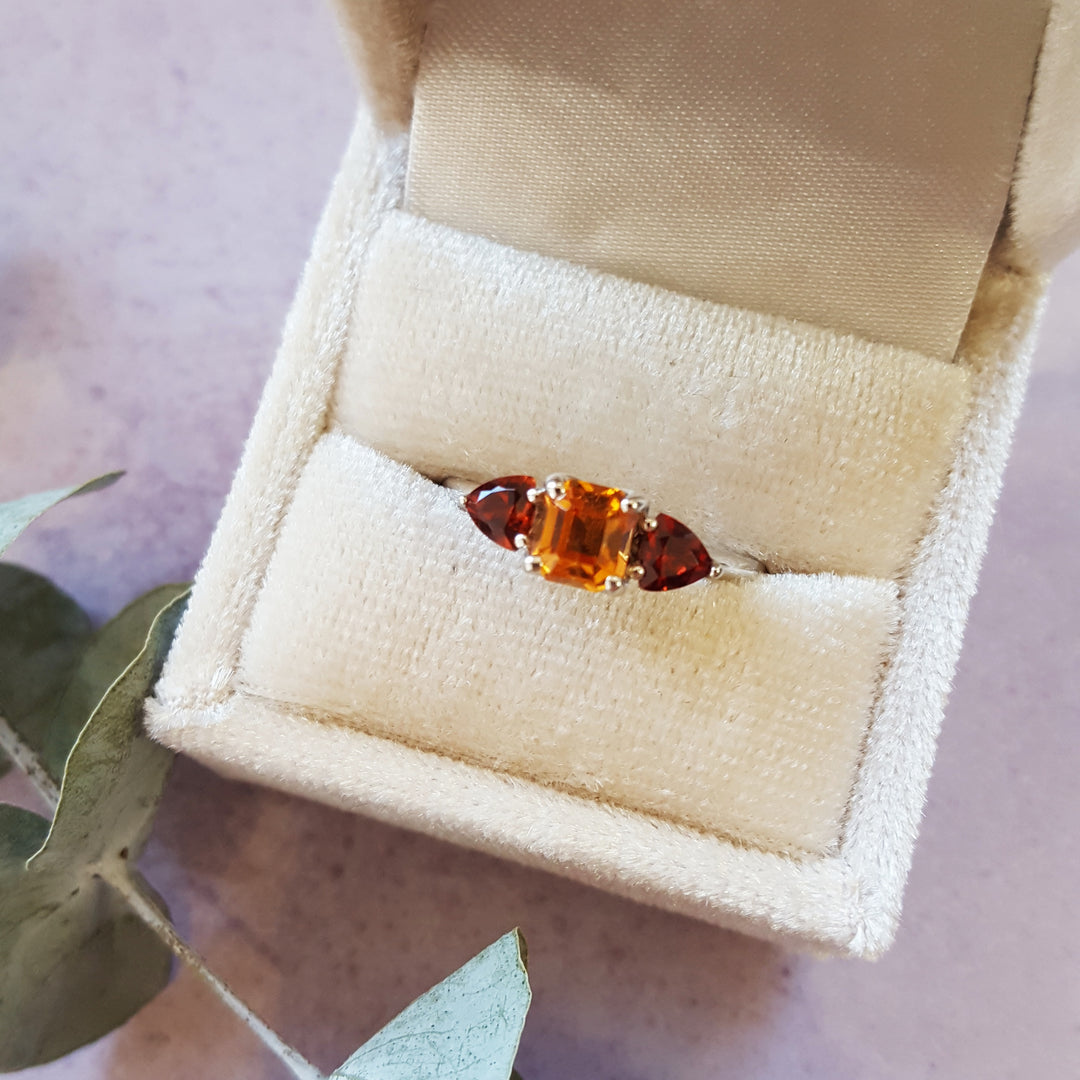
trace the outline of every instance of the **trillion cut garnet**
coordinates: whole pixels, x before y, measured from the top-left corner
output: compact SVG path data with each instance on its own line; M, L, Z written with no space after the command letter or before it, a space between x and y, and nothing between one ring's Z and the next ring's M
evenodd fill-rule
M636 554L636 561L643 571L638 580L639 587L648 591L668 591L689 585L708 576L712 567L712 561L700 539L682 523L666 514L657 514L655 530L640 533Z
M488 481L476 488L465 497L464 506L477 527L492 540L504 547L512 550L517 547L517 537L528 533L532 525L535 509L534 505L528 501L527 492L536 485L533 477L525 476L507 476Z

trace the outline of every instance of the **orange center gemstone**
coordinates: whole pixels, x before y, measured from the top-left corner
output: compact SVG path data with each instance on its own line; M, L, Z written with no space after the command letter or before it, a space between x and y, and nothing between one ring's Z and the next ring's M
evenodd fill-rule
M536 512L528 537L528 551L540 560L540 573L550 581L573 585L592 591L603 591L607 577L625 579L634 533L643 516L635 511L623 511L619 505L626 492L573 479L566 479L564 496L556 500L545 492L536 504Z

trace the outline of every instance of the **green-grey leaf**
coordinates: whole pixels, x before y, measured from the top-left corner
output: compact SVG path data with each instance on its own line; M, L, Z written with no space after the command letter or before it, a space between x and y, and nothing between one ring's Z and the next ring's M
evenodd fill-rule
M0 884L4 884L6 871L13 867L21 871L30 857L40 848L49 830L49 821L37 814L19 807L0 804ZM6 893L6 889L0 888L0 904Z
M59 785L67 755L89 713L89 708L75 730L65 732L55 731L52 720L92 634L89 618L76 602L42 576L16 565L0 563L0 714L38 757L49 775ZM0 775L5 770L9 760L0 753Z
M171 954L107 883L88 872L55 867L40 871L27 871L25 858L0 860L0 1071L13 1071L55 1059L103 1035L125 1021L166 985L171 969ZM0 830L10 826L0 818Z
M159 676L167 651L187 601L188 587L180 590L155 617L143 647L107 691L80 734L68 758L59 800L48 839L30 864L66 862L73 857L95 862L111 858L134 859L142 849L173 758L172 752L149 739L141 730L142 705Z
M46 837L6 814L0 820L18 825L17 840L0 849L7 855L0 864L0 1070L9 1071L52 1060L114 1029L154 996L167 983L172 956L154 933L135 917L122 898L126 889L148 889L130 865L145 841L171 761L171 753L150 741L141 731L142 703L157 678L187 596L180 594L155 619L144 647L107 691L80 734L68 758L56 814Z
M159 586L140 596L92 635L49 721L47 736L44 742L45 765L51 770L53 763L60 761L58 776L62 776L63 766L82 729L106 693L144 646L154 619L167 605L190 588L186 583Z
M19 536L32 521L56 504L68 498L98 490L110 485L122 476L123 472L111 472L81 484L28 495L15 500L0 504L0 555Z
M331 1080L509 1080L531 998L522 937L512 930L406 1008L332 1074Z

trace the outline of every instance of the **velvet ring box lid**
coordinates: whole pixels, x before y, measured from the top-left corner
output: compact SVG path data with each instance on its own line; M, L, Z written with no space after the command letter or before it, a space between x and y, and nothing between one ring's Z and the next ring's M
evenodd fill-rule
M893 938L939 724L1015 418L1047 270L1078 236L1079 142L1066 137L1080 101L1075 9L1011 0L884 7L798 3L771 6L463 0L432 5L341 2L342 23L368 89L235 482L147 719L155 736L224 770L543 867L690 915L823 951L873 957ZM642 491L709 541L734 541L772 571L750 582L713 582L658 596L630 588L614 598L544 585L474 530L439 477L559 472Z

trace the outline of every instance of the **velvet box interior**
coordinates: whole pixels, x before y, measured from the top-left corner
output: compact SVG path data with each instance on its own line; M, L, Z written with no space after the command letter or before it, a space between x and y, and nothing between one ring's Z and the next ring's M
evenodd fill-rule
M154 736L223 770L548 869L673 910L825 952L874 957L892 941L947 693L1023 387L1047 271L1080 232L1080 24L1075 5L1008 0L746 4L465 0L426 4L340 0L342 23L366 90L246 451L147 720ZM558 472L644 492L710 544L735 543L770 571L748 581L708 581L669 593L591 594L538 580L473 527L440 479Z

